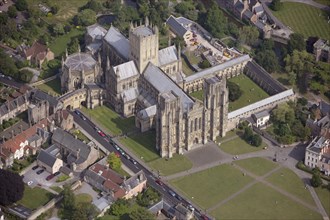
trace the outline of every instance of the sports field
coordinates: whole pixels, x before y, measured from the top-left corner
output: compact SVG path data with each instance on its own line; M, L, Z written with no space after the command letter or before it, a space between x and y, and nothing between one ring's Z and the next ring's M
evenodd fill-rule
M330 21L329 24L327 19L328 15L323 11L314 7L305 4L299 3L287 2L283 2L284 6L280 11L273 11L272 13L280 20L286 25L288 26L295 32L303 34L305 38L312 36L317 36L325 39L330 40Z

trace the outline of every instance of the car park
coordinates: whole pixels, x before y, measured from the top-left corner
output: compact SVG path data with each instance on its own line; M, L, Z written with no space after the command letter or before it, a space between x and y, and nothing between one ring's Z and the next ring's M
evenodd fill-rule
M30 181L26 184L29 186L33 184L33 181Z
M35 170L39 168L39 166L37 165L33 167L32 166L32 170Z
M38 175L39 175L45 171L42 169L36 172Z

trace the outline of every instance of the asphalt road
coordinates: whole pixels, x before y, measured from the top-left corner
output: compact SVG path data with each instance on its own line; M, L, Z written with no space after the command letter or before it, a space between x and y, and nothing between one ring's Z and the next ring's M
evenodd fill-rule
M161 186L155 182L157 179L157 177L145 167L138 163L134 164L132 162L122 155L121 156L121 160L124 165L129 168L132 172L136 173L143 170L146 175L147 179L147 183L155 189L162 195L164 200L172 206L181 203L185 205L189 204L187 201L176 193L177 197L170 195L169 190L176 191L165 184L165 183ZM85 116L83 121L82 116L76 114L75 112L71 112L74 118L75 123L76 123L83 129L87 132L104 147L110 152L118 152L110 142L117 142L112 140L108 134L106 137L101 137L98 133L95 128L96 125L92 122ZM195 217L202 219L201 214L195 206ZM130 154L130 158L133 158ZM83 114L80 112L81 115ZM126 152L122 149L126 153Z

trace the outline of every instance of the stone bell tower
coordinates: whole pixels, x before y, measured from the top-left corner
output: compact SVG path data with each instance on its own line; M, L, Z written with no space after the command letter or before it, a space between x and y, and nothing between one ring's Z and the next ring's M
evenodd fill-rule
M151 24L149 24L149 19L146 17L144 25L137 26L136 24L131 23L129 34L130 52L129 57L130 55L130 60L134 60L140 73L142 73L149 62L152 62L156 66L158 66L158 53L159 47L158 42L159 34L158 27Z

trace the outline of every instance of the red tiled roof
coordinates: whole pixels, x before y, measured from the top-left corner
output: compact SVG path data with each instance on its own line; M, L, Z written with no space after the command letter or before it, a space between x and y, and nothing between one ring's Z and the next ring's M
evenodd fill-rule
M9 150L13 153L20 149L20 145L21 143L26 141L27 139L31 137L35 134L37 133L37 128L43 127L43 125L46 126L48 125L48 121L47 119L43 119L38 123L32 126L26 130L19 134L13 138L7 141L2 144L3 147L8 149Z
M43 45L37 42L34 42L32 46L25 51L25 55L26 57L33 56L39 56L37 55L43 52L47 52L47 46L45 45Z
M98 163L96 163L92 168L91 170L96 173L100 173L101 170L102 172L101 176L107 180L109 180L117 184L117 185L121 185L123 183L123 179L114 171Z
M126 193L124 189L122 188L121 187L118 191L114 192L114 198L116 199L123 198L121 197L125 196Z

